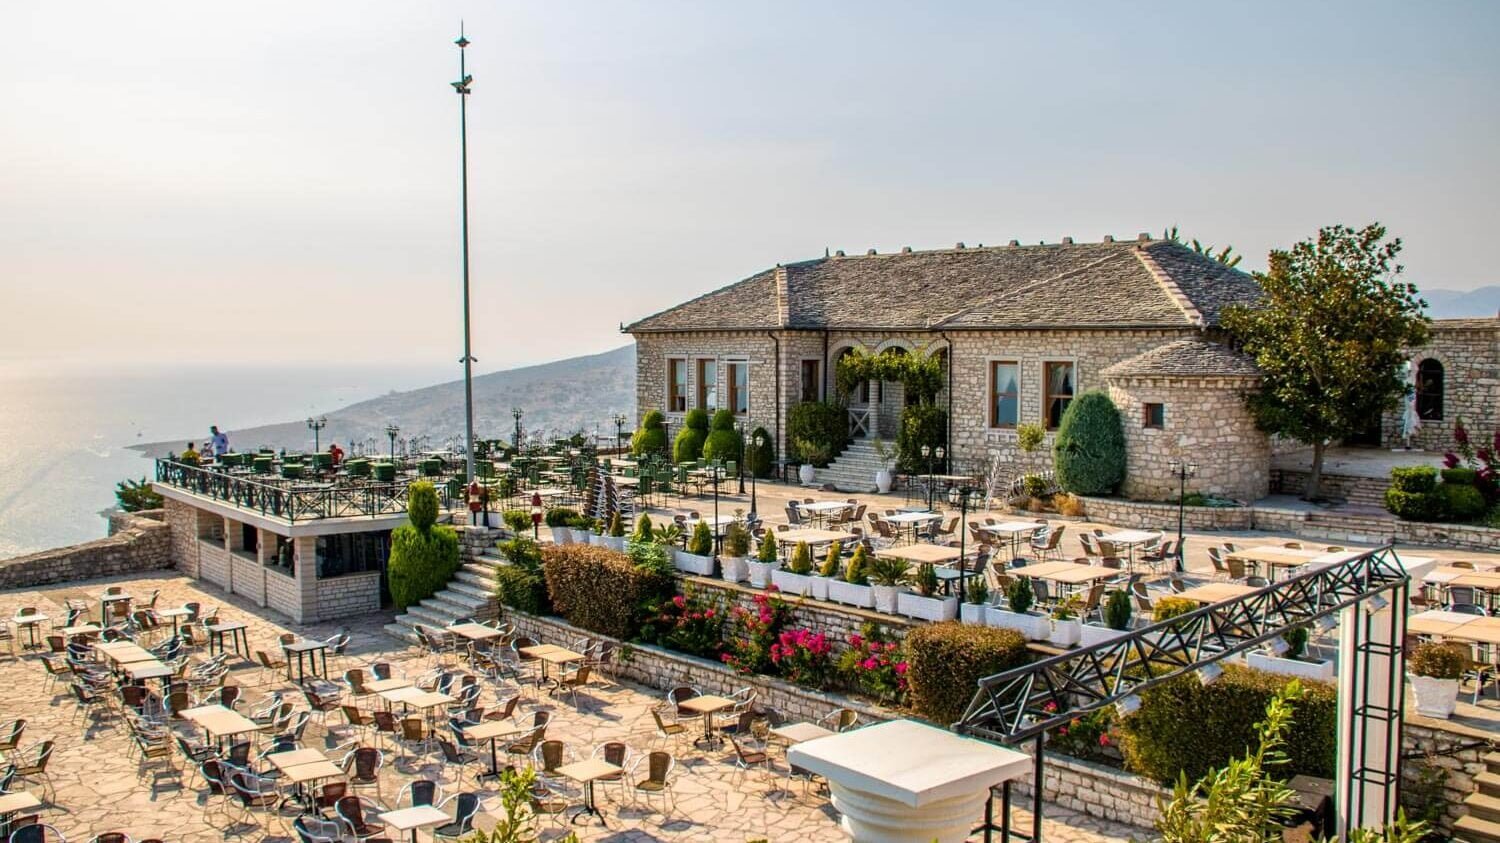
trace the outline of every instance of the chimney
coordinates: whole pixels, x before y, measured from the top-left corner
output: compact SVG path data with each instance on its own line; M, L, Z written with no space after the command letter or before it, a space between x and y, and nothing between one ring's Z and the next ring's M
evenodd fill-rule
M1062 238L1061 243L1065 245L1070 245L1074 242L1072 236L1066 236Z
M1108 243L1113 243L1114 239L1113 235L1104 235L1101 242Z
M1139 233L1137 238L1139 242L1148 242L1152 239L1149 234L1150 233L1143 232Z

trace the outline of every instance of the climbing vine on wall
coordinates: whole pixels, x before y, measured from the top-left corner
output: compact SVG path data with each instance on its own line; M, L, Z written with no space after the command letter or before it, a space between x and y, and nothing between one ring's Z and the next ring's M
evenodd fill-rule
M903 385L908 402L926 405L934 404L938 392L944 387L944 374L941 359L937 356L922 356L904 353L892 349L872 355L857 348L837 359L835 370L835 384L841 398L846 397L862 382L873 380L899 382Z

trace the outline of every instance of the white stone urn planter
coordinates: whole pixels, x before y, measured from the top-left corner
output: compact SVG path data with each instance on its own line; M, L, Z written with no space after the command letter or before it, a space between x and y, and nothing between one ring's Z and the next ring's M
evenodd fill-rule
M1327 682L1332 682L1335 677L1334 663L1330 661L1306 661L1276 657L1258 652L1250 652L1247 657L1248 667L1272 673Z
M872 585L874 607L876 611L892 614L897 612L898 595L902 592L901 586Z
M914 592L903 591L898 594L898 612L909 617L937 622L955 619L958 612L958 597L926 597Z
M722 579L727 582L741 582L749 578L749 570L746 557L726 557L720 558L720 574Z
M550 527L553 543L556 545L566 545L573 543L572 530L568 527Z
M746 562L750 584L757 588L766 588L771 582L772 573L778 569L779 562L764 563L751 559Z
M873 586L850 583L838 578L828 580L827 587L828 591L827 598L832 601L860 608L872 608L875 604Z
M965 602L960 607L960 619L962 623L982 626L987 625L986 615L989 605Z
M714 574L714 561L712 556L702 556L679 550L673 550L674 564L677 569L686 573L709 577Z
M881 469L876 472L875 479L876 485L879 493L884 494L889 493L893 486L893 476L891 471L887 469Z
M829 599L829 588L832 578L815 575L808 577L809 581L809 587L808 596L818 600L825 601Z
M1459 680L1409 675L1408 680L1413 689L1418 712L1424 716L1447 720L1452 715L1456 707Z
M1071 648L1080 642L1082 622L1076 619L1051 619L1051 629L1048 639L1049 643L1059 647Z
M1012 629L1020 632L1029 640L1046 640L1051 634L1051 619L1046 615L1026 613L1015 613L996 607L987 607L986 612L986 623L992 627Z
M800 596L806 596L810 594L812 576L797 574L785 569L777 569L771 573L771 581L783 592L789 595Z
M810 486L814 484L815 478L815 468L810 464L806 463L799 466L798 475L801 485L806 486Z
M1128 634L1129 630L1116 630L1109 627L1092 624L1083 624L1080 628L1080 635L1079 644L1083 647L1088 647L1115 639Z

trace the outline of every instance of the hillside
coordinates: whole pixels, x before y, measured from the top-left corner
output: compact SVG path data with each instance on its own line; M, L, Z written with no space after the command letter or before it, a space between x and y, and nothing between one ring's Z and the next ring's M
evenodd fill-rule
M635 396L635 356L633 344L603 353L481 375L473 378L476 437L510 439L514 426L512 407L523 409L525 430L566 435L580 431L613 437L615 429L611 419L617 412L632 416ZM328 425L320 434L321 443L338 442L347 449L350 442L375 443L382 452L389 446L384 428L393 421L401 427L401 438L413 435L430 437L431 448L462 440L464 427L462 379L361 401L327 413ZM312 442L305 421L301 420L244 429L226 425L233 448L243 451L263 447L310 450ZM182 449L180 439L137 446L155 456Z
M1471 290L1423 289L1420 294L1428 303L1427 311L1429 316L1437 318L1493 317L1500 313L1500 286L1492 285Z

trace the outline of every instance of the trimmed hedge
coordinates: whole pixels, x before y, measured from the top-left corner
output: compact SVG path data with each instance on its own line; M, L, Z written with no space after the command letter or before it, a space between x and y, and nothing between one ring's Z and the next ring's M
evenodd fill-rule
M1430 466L1394 467L1390 473L1390 488L1409 493L1423 493L1435 491L1439 474L1434 467Z
M1055 478L1059 486L1067 492L1080 495L1102 495L1112 493L1124 479L1126 464L1124 430L1119 411L1105 392L1096 390L1081 394L1072 400L1062 417L1053 445Z
M460 562L458 534L449 526L435 524L438 507L436 491L429 481L412 482L408 488L408 513L410 522L393 530L387 577L393 602L399 610L420 602L444 587L458 569Z
M789 455L792 459L805 462L809 460L795 445L799 440L819 445L827 446L829 459L836 458L847 446L849 439L849 426L847 409L841 405L830 402L802 402L790 407L787 416L787 440L789 444Z
M1446 481L1438 486L1438 495L1441 502L1440 516L1447 520L1458 522L1466 522L1476 519L1486 511L1486 505L1482 494L1475 485L1451 483Z
M756 477L764 479L772 476L775 466L775 441L771 434L763 427L757 427L752 433L748 441L748 449L746 457L746 471ZM756 435L761 437L763 444L757 448L754 443Z
M1268 702L1293 679L1235 665L1225 665L1222 677L1205 687L1194 674L1183 675L1141 693L1141 709L1117 723L1127 768L1170 787L1182 773L1191 782L1241 756L1258 742L1255 724L1263 719ZM1310 775L1328 778L1334 774L1336 739L1336 697L1333 685L1301 680L1309 695L1294 704L1294 717L1284 746L1291 763L1278 771L1278 776Z
M631 453L637 457L652 454L665 454L667 450L665 415L660 410L650 410L645 413L641 420L640 426L631 437Z
M703 446L708 435L709 419L706 411L696 408L688 411L684 419L684 424L675 437L673 451L673 457L675 462L686 462L696 460L703 456Z
M715 412L711 424L711 429L704 443L702 454L703 458L708 460L739 461L741 456L741 439L735 428L735 419L733 413L726 409Z
M499 550L512 564L496 567L496 596L501 604L534 615L551 613L551 603L542 573L540 546L525 537L499 543Z
M905 639L908 669L909 702L923 716L945 726L957 721L975 696L980 679L1026 663L1030 660L1024 637L1017 631L944 622L919 627L911 631Z
M648 600L664 598L672 593L673 585L671 577L637 568L626 554L599 545L546 546L542 550L542 567L547 589L556 611L570 623L593 632L623 640L634 639L639 627L639 606Z

